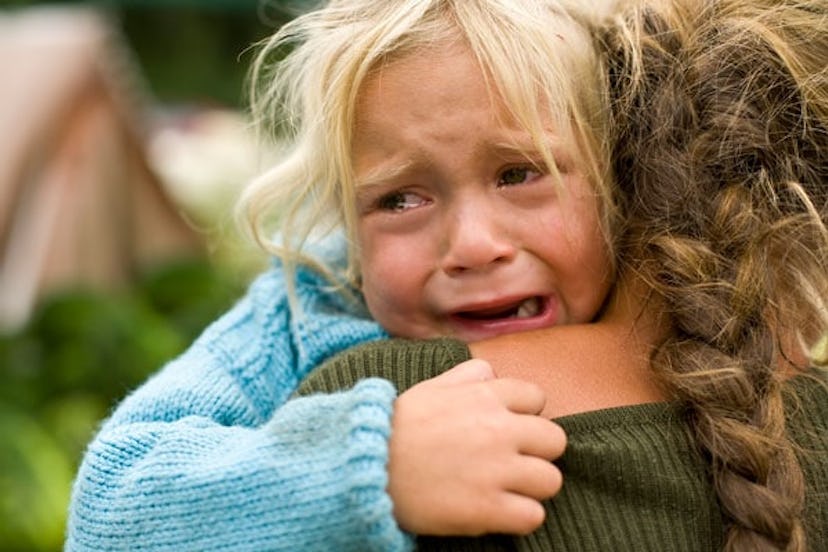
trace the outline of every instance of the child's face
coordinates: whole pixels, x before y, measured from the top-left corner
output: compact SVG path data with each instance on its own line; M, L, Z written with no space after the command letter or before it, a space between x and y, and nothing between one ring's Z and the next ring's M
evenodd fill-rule
M457 47L434 51L434 55L402 57L368 80L361 92L353 145L353 160L357 178L358 232L363 290L371 314L393 335L416 338L451 336L467 341L560 324L582 323L593 319L605 299L612 280L609 253L599 225L597 198L581 168L580 155L571 140L549 131L548 136L565 188L562 193L550 175L538 170L519 149L530 152L530 159L542 167L540 156L531 157L532 145L529 135L515 125L499 123L480 71L467 49Z

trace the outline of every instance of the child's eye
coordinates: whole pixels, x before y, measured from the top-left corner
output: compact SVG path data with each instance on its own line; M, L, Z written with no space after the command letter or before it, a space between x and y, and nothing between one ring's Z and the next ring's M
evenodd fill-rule
M401 212L424 205L426 202L425 198L413 192L394 192L381 197L377 202L377 207L381 210L386 211Z
M522 184L541 176L541 172L535 168L527 166L508 167L499 173L498 180L498 186L510 186Z

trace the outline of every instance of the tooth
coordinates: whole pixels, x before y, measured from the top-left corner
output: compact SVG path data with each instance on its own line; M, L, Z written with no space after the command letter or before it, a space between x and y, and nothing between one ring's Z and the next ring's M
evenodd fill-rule
M539 302L537 298L532 298L523 302L520 306L516 314L516 318L526 318L531 317L537 315L540 309Z

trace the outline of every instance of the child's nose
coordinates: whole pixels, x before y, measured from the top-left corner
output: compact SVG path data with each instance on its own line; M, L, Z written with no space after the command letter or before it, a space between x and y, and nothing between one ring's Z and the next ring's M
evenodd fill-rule
M503 232L498 215L480 206L470 205L448 214L445 238L445 247L442 263L443 270L452 275L474 270L486 270L496 264L507 262L515 256L515 248L509 239L508 232Z

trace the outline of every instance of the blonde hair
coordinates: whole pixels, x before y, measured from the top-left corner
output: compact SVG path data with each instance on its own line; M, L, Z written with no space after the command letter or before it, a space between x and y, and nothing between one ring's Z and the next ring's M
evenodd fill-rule
M629 270L636 270L668 307L674 330L653 356L652 367L674 397L685 405L695 440L710 463L712 480L727 522L725 550L805 550L806 509L802 468L786 428L783 403L791 374L813 373L826 359L813 357L814 345L828 332L828 59L828 4L823 0L634 0L606 30L603 39L608 56L616 118L614 163L628 224L619 251Z
M356 285L358 277L355 232L354 178L350 155L357 97L365 80L391 60L460 42L467 46L479 63L494 96L502 99L514 120L532 134L536 146L556 175L554 164L542 135L550 114L559 128L570 129L588 161L587 171L601 200L605 234L611 236L615 213L609 167L606 72L601 65L586 25L573 19L555 0L333 0L321 9L304 14L284 26L264 44L252 68L251 109L260 127L278 130L291 145L283 159L254 182L242 198L241 206L254 235L261 245L281 258L290 273L298 263L310 264L336 281ZM343 270L322 264L302 253L305 242L315 233L324 234L335 228L344 228L349 241L348 266Z

